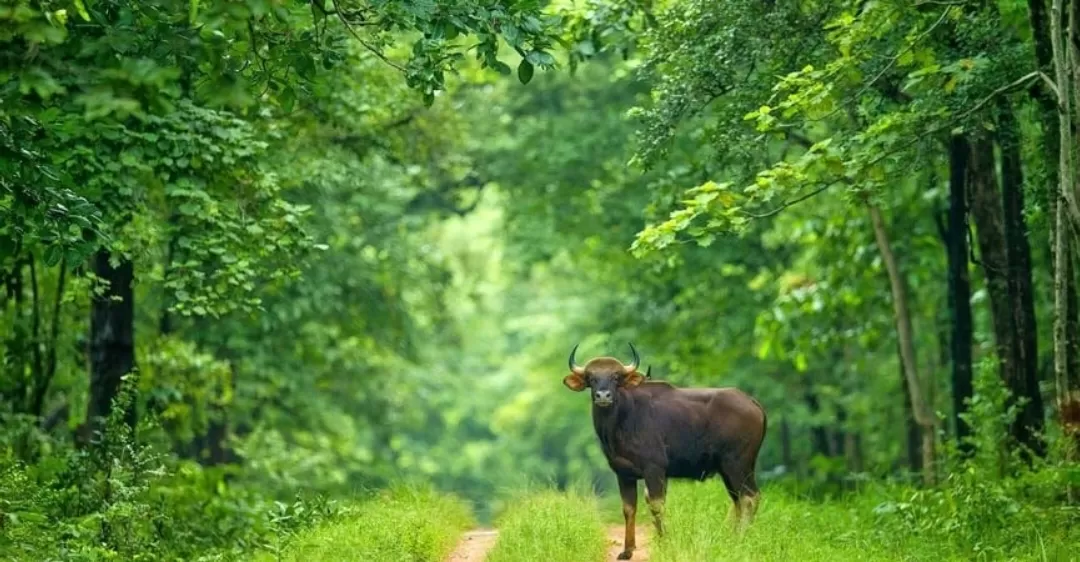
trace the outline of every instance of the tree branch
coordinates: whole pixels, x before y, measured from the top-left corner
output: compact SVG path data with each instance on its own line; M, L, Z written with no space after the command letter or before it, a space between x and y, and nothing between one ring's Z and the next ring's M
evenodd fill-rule
M381 60L386 64L402 72L406 72L406 68L392 61L381 52L362 38L354 28L345 15L339 10L334 13L349 32L362 46Z
M913 140L902 144L892 150L885 152L866 163L867 167L872 166L885 159L911 147L925 138L952 127L957 122L963 120L983 108L997 97L1041 77L1045 79L1045 75L1038 71L1034 71L995 90L967 110L919 135L913 135ZM848 178L838 178L824 184L813 190L783 203L776 207L763 213L753 213L746 211L740 211L752 219L768 218L826 191L837 184L846 182Z

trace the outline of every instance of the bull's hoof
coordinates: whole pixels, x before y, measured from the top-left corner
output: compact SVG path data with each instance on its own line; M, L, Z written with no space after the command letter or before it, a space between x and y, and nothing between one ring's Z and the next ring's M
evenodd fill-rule
M632 550L625 550L617 556L618 561L619 560L630 560L632 556L633 552Z

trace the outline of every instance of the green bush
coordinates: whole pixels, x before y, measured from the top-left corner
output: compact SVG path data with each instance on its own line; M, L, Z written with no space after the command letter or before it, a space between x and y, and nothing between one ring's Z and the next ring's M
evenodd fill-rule
M351 562L371 561L404 562L440 562L448 556L464 530L473 523L468 507L460 499L438 493L429 487L397 485L381 493L375 498L345 509L341 515L330 522L299 533L284 548L261 552L252 559L256 562L290 561Z
M280 543L283 537L335 515L335 504L320 500L299 498L290 504L271 501L264 492L226 485L224 469L214 469L159 453L161 448L136 440L121 419L123 401L108 422L105 438L81 450L53 440L30 425L17 428L20 418L0 418L5 428L0 440L0 560L24 561L173 560L231 560L264 545ZM145 439L157 428L143 423L138 434Z
M602 560L606 550L606 535L595 498L582 494L547 491L526 495L512 502L496 521L500 534L495 546L488 558L488 562L585 562Z

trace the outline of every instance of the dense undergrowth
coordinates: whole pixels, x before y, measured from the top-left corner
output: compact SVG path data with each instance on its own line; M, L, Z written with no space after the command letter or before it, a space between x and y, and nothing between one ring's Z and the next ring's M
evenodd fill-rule
M258 562L319 560L329 562L371 560L433 562L444 560L458 541L459 536L473 521L467 505L455 497L438 493L431 488L398 485L392 487L375 498L344 509L340 515L320 526L304 531L293 538L287 547L263 552L251 560Z
M592 562L602 560L606 550L606 535L595 498L580 493L548 491L526 494L510 502L504 512L495 521L500 533L497 543L488 558L489 562Z
M335 516L341 509L323 496L242 484L225 468L213 468L178 459L152 440L157 428L148 423L140 425L137 440L122 421L124 407L117 407L109 420L105 439L77 449L38 430L31 420L15 417L1 419L4 431L0 433L0 559L17 561L188 560L234 560L256 550L274 548L300 529ZM119 404L127 404L125 392Z
M148 445L137 445L121 424L113 423L108 434L114 438L84 450L56 446L43 438L37 444L37 461L31 464L14 462L11 453L16 444L6 441L0 461L0 560L35 562L52 561L92 562L108 560L142 561L337 560L442 560L473 520L467 504L422 484L394 484L374 494L360 493L328 500L325 495L297 494L291 502L275 499L275 490L227 483L224 472L178 461Z

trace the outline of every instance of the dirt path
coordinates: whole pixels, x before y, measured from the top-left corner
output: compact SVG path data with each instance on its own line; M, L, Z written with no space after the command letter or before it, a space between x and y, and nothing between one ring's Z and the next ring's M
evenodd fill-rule
M446 562L484 562L489 551L494 547L499 531L492 529L477 529L465 533L454 552L450 555ZM608 560L615 561L622 550L623 532L623 525L608 527L608 537L609 541ZM649 534L638 528L637 537L637 544L632 561L640 562L649 560L648 540Z
M609 547L607 560L611 561L615 561L623 549L624 531L624 525L615 525L608 528ZM639 526L636 530L636 547L631 562L640 562L649 560L649 533Z
M464 533L461 541L455 550L446 561L449 562L481 562L486 559L487 554L494 546L499 531L492 529L478 529Z

